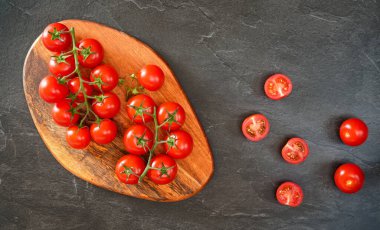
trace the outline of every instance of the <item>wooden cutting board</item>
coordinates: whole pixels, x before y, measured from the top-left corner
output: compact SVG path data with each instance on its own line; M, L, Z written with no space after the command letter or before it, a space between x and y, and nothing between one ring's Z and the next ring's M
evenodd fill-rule
M204 132L184 92L167 64L147 45L129 35L103 25L88 21L76 20L66 20L61 22L70 28L75 27L77 41L83 38L93 38L98 40L103 46L105 53L103 62L112 65L118 72L120 77L126 77L142 68L145 64L155 64L161 67L165 74L165 83L159 91L148 93L158 105L166 101L174 101L180 103L186 112L186 119L183 129L191 134L194 140L194 149L190 156L177 162L179 168L177 176L173 182L166 185L156 185L145 178L143 182L137 185L127 185L119 182L114 173L115 164L120 157L127 153L122 142L123 133L131 124L125 110L126 103L125 96L125 90L119 86L113 90L119 97L121 101L121 111L114 119L118 126L118 135L112 143L105 145L99 145L93 142L85 150L76 150L69 147L65 140L66 128L56 125L51 116L52 105L45 102L39 97L38 91L39 81L48 74L48 62L51 54L43 45L40 37L34 42L27 55L24 63L23 78L24 91L29 109L37 129L47 147L60 164L74 175L97 186L122 194L134 197L155 201L168 202L186 199L196 194L206 185L213 173L213 157Z

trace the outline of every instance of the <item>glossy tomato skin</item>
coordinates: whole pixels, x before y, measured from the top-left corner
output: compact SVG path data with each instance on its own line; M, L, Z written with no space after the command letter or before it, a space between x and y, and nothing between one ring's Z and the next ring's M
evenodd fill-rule
M42 41L45 47L49 50L53 52L59 52L66 51L70 49L72 44L72 39L70 33L63 33L59 34L58 32L68 32L69 30L66 26L60 23L52 23L47 26L44 30L42 36Z
M93 140L98 144L107 144L113 141L115 138L117 134L117 127L114 121L113 121L109 119L105 119L99 122L99 124L97 123L92 124L90 128L90 133Z
M279 100L289 96L292 90L292 83L290 79L286 76L282 74L274 74L267 79L264 86L264 90L266 94L270 99L275 100Z
M276 192L276 197L279 203L286 206L295 207L299 206L302 202L304 197L302 189L298 184L291 182L288 181L281 184L278 188Z
M161 68L155 65L145 65L139 72L137 78L139 83L146 89L150 91L156 91L161 88L164 82L165 77L163 72Z
M70 92L75 95L79 90L80 88L80 81L79 77L76 77L69 80L68 85ZM93 92L93 90L92 86L84 82L83 81L83 85L85 92L88 96L92 96ZM84 97L83 93L79 92L77 96L75 100L75 101L80 102L84 102ZM84 80L87 80L85 77Z
M154 140L154 135L150 129L144 125L132 125L126 130L124 134L123 141L126 151L130 153L138 155L142 155L149 151L152 148Z
M90 132L88 127L86 126L80 128L77 126L72 126L68 128L66 135L66 139L69 145L73 148L77 149L81 149L86 148L89 144L91 139L90 136Z
M69 95L69 91L66 83L60 83L58 79L55 77L51 75L48 76L42 79L39 85L39 94L41 98L45 101L49 103L55 103L60 101L67 97Z
M185 112L183 108L180 104L173 102L165 102L158 107L157 112L157 120L160 125L164 123L165 121L165 123L161 128L165 130L173 131L177 130L184 124L186 117L186 116Z
M150 169L147 174L148 178L155 183L158 184L162 185L163 184L167 184L171 182L175 179L177 172L178 168L176 163L175 160L168 156L164 154L159 154L155 156L154 156L151 161L151 167L156 168L154 169Z
M139 94L130 98L127 102L127 106L126 109L128 116L134 123L139 124L147 123L153 120L152 116L147 114L153 114L154 110L154 107L156 107L156 105L152 98L147 95L143 94Z
M270 130L270 124L268 120L264 115L260 114L253 114L245 119L242 124L242 131L245 137L249 140L255 142L259 141L265 138L268 134Z
M79 114L75 113L74 110L77 105L75 104L77 103L72 103L71 100L67 99L63 99L55 104L52 110L52 115L53 119L57 124L61 126L68 127L76 124L80 118Z
M94 85L94 88L99 91L100 91L100 87L103 92L108 92L114 89L117 85L119 81L118 73L116 71L112 66L107 64L103 64L103 65L98 66L94 69L91 72L90 77L90 81L93 82L101 81L102 82L99 89L99 85Z
M112 92L109 92L104 94L104 99L101 101L95 100L92 104L92 110L101 118L112 118L117 115L120 109L120 101L117 95Z
M291 164L297 164L301 163L307 159L309 153L309 149L308 145L306 141L300 138L296 137L297 138L291 138L282 149L282 156L285 161Z
M97 66L102 62L104 55L103 47L102 46L97 40L89 38L85 38L87 39L82 39L77 45L80 51L79 52L78 58L79 62L83 67L92 68L93 68Z
M364 143L366 140L368 136L368 128L366 124L361 120L357 118L351 118L346 120L345 120L340 127L340 137L343 142L347 145L352 146L358 146Z
M355 193L359 191L363 186L365 180L365 176L364 173L360 167L355 164L349 163L348 163L340 165L335 172L334 176L334 180L336 185L342 192L347 193Z
M71 74L75 69L75 61L73 55L63 56L58 55L60 54L56 54L56 55L51 57L49 63L49 71L54 75L58 77L62 77Z
M144 160L140 157L132 154L128 154L120 158L117 163L115 168L115 172L117 176L120 181L126 184L137 184L139 179L139 177L143 172L146 166L146 164Z
M193 140L190 134L182 130L177 130L169 133L169 135L164 139L167 141L164 145L164 148L167 154L171 157L175 159L182 159L187 157L191 152L193 148Z

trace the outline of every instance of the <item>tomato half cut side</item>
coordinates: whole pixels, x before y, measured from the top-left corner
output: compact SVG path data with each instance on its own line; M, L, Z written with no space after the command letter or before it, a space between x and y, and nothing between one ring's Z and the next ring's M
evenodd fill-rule
M309 153L309 149L308 145L306 141L300 138L291 138L282 149L282 156L284 160L291 164L297 164L301 163L306 160L307 157Z
M304 197L302 189L298 184L291 182L288 181L281 184L278 188L276 192L276 197L279 203L286 206L295 207L299 206L302 202Z
M242 131L245 137L249 140L255 142L259 141L263 139L268 135L270 128L270 124L268 120L264 115L260 114L253 114L245 119L243 122L242 127Z
M279 100L289 96L292 91L292 83L290 79L286 76L282 74L274 74L267 79L264 86L264 90L266 94L270 99L275 100Z

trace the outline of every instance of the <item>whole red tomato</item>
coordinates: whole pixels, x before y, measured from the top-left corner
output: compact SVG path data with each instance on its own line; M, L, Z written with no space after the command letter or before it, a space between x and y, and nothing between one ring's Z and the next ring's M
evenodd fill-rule
M63 55L57 54L56 56L52 56L50 59L49 64L49 71L54 75L58 77L62 77L71 74L75 69L75 61L73 55Z
M80 128L77 126L72 126L68 128L66 135L66 139L69 145L73 148L77 149L81 149L86 148L89 144L91 139L90 136L90 132L88 127L86 126Z
M39 94L41 98L45 101L49 103L55 103L60 101L65 98L69 95L69 90L66 83L62 80L55 77L51 75L48 76L42 79L39 85Z
M55 104L52 110L52 116L55 122L59 125L67 127L76 124L80 117L78 113L76 111L76 103L72 103L72 101L68 99L63 99Z
M146 89L151 91L155 91L161 88L164 82L165 77L163 72L161 68L155 65L145 65L139 72L137 78L139 83Z
M69 50L69 48L71 48L72 43L72 39L68 28L64 25L60 23L52 23L47 26L44 30L42 36L42 41L45 47L51 51L56 52L60 52Z
M153 168L149 170L147 174L149 179L155 183L158 184L167 184L174 180L176 176L177 172L177 165L175 161L170 157L166 155L162 154L157 154L159 155L154 156L151 161L151 166Z
M102 46L97 40L89 38L88 38L81 40L77 45L80 51L78 57L79 62L83 67L92 68L93 68L101 64L104 55Z
M153 120L153 119L152 115L154 111L154 107L156 107L156 105L152 98L147 95L143 94L139 94L130 98L127 102L127 106L126 108L128 116L132 121L138 124L140 124L147 123Z
M167 154L173 158L178 159L182 159L188 156L191 152L193 148L193 140L190 134L182 130L176 130L178 131L173 131L169 133L169 135L165 138L166 142L164 145L165 150Z
M97 96L100 98L95 100L92 104L92 110L101 118L112 118L116 116L120 109L120 101L117 95L111 92L107 92L109 93L106 93L102 96Z
M94 88L100 91L100 89L104 92L108 92L114 89L117 85L119 81L118 73L116 71L112 66L105 64L104 64L97 67L91 71L90 80L90 81L95 83Z
M368 136L368 128L366 124L361 120L357 118L351 118L346 120L345 120L340 127L340 137L343 142L347 145L352 146L357 146L363 144L366 140Z
M117 134L117 127L115 123L112 120L108 119L104 119L98 123L95 123L91 125L90 129L90 133L92 138L96 143L101 144L107 144L113 141L115 138Z
M286 206L295 207L299 206L302 202L304 197L302 189L298 184L291 182L288 181L281 184L278 188L276 192L276 197L279 203Z
M364 173L360 167L355 164L349 163L348 163L340 165L335 172L334 179L336 185L342 192L347 193L355 193L359 191L362 187L364 183L365 177Z
M129 154L124 156L119 159L116 165L115 172L119 180L124 183L129 184L137 184L139 179L139 177L143 172L146 166L146 164L144 160L140 157L132 154Z
M80 102L84 102L84 96L82 92L77 93L80 89L80 81L79 77L76 77L69 80L68 85L70 92L75 95L76 93L77 95L75 101ZM91 96L92 96L93 92L93 90L92 86L84 82L83 81L83 85L86 95ZM85 77L84 80L87 80Z
M184 124L186 116L185 112L181 105L177 103L173 102L165 102L158 107L158 114L157 119L159 124L162 125L162 129L166 130L173 131L177 130Z
M144 125L132 125L126 130L124 134L123 141L126 151L130 153L138 155L142 155L149 151L152 148L154 140L154 136L152 132L149 128Z

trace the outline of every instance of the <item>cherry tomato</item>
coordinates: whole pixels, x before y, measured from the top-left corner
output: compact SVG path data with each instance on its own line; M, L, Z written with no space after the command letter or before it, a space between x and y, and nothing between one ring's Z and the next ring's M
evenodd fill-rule
M165 102L158 107L157 118L159 124L162 125L163 123L162 129L172 131L178 130L184 123L186 118L186 115L184 110L180 104L173 102Z
M286 97L291 94L292 88L292 83L290 79L286 76L281 74L274 74L267 79L265 83L264 88L266 95L271 99L275 100L279 100Z
M91 125L90 129L90 133L92 138L96 143L101 144L107 144L113 141L115 138L117 134L117 127L115 123L111 120L107 119L103 119L99 124L95 123Z
M340 137L343 142L347 145L352 146L358 146L364 143L366 140L368 136L368 128L366 124L361 120L357 118L351 118L346 120L345 120L340 127Z
M72 103L72 101L68 99L63 99L55 104L52 110L52 116L55 122L59 125L67 127L76 124L80 117L78 113L76 113L76 103Z
M75 95L79 90L80 88L80 81L79 77L75 77L75 78L69 80L68 85L70 92ZM83 81L83 85L86 95L91 96L92 96L93 92L93 90L92 86L84 82ZM76 98L75 101L80 102L84 102L84 96L82 92L78 93ZM88 80L86 79L84 78L84 80Z
M154 136L152 132L149 128L144 125L132 125L126 130L124 134L123 141L126 151L130 153L138 155L142 155L149 151L152 148L154 140Z
M89 144L91 139L90 136L90 132L88 127L86 126L80 128L77 126L72 126L68 128L66 135L66 140L71 147L77 149L81 149L86 148Z
M104 92L108 92L114 89L117 85L119 81L118 73L116 71L112 66L105 64L99 66L92 70L90 77L90 81L95 83L94 88L100 91L100 89Z
M138 74L137 78L139 83L146 89L151 91L155 91L161 88L164 82L165 77L163 72L161 68L155 65L147 65L142 68Z
M260 114L253 114L245 119L243 122L242 127L242 131L245 137L249 140L255 142L259 141L266 137L268 135L270 128L270 124L268 120L264 115Z
M101 64L104 55L102 46L97 40L89 38L88 38L81 40L77 45L80 51L78 57L79 62L83 67L92 68L93 68Z
M164 139L167 141L164 145L164 148L167 154L173 158L178 159L182 159L188 156L191 152L193 148L193 140L190 134L182 130L176 130L178 131L173 131L169 133L169 135Z
M119 180L124 183L129 184L137 184L139 179L139 177L143 172L146 166L146 164L144 160L140 157L132 154L129 154L124 156L119 159L116 165L115 172Z
M75 69L75 61L73 55L63 55L57 54L56 56L52 56L50 59L49 64L49 71L54 75L58 77L62 77L71 74Z
M47 26L44 30L42 34L42 41L45 47L51 51L56 52L60 52L69 50L69 48L71 48L72 43L72 39L68 28L64 25L60 23L52 23Z
M112 92L109 92L104 94L104 96L99 96L102 97L98 100L97 98L93 103L92 106L92 110L101 118L111 118L115 116L116 116L120 109L120 101L117 95Z
M355 193L359 191L362 187L364 183L365 177L364 173L360 167L355 164L351 163L347 163L340 166L339 166L335 172L334 179L336 185L342 192L347 193Z
M157 184L167 184L174 180L176 176L177 172L177 165L175 161L170 157L164 154L159 154L155 156L154 156L151 161L151 167L154 169L150 169L147 174L148 178L152 181Z
M153 120L152 115L154 111L154 107L156 107L156 105L152 98L147 95L143 94L139 94L130 98L127 102L127 106L126 108L128 116L131 120L137 124L140 124L147 123Z
M297 207L298 206L302 203L304 195L302 189L299 185L292 182L283 182L278 188L276 194L277 199L280 204L289 206L293 207Z
M39 85L39 94L42 99L49 103L55 103L60 101L65 98L69 95L69 91L66 83L63 83L61 79L57 79L57 78L51 75L48 76L42 79Z
M282 156L284 160L291 164L298 164L306 160L307 157L309 152L309 148L307 142L304 140L300 138L291 138L282 149Z

